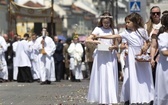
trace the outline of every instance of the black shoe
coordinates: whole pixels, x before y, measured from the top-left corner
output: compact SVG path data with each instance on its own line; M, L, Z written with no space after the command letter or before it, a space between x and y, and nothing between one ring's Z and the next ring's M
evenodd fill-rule
M81 82L81 80L80 79L76 79L76 82Z
M129 105L129 101L127 101L123 104L125 105Z
M48 81L47 79L46 84L51 84L51 81Z
M48 83L45 82L41 82L40 85L44 85Z
M35 82L40 82L40 79L34 79Z
M57 80L54 82L61 82L61 80Z
M71 79L72 82L77 82L77 80L75 79Z

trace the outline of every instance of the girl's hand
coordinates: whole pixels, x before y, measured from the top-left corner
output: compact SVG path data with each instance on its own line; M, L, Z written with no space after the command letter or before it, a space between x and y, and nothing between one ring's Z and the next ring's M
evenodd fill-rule
M97 40L94 40L93 43L96 44L100 44L101 42Z
M151 59L151 63L150 61L152 68L155 66L155 60L153 59Z
M158 34L159 30L158 29L154 29L152 34Z
M143 46L141 50L142 50L142 54L146 54L148 49L148 46Z
M110 46L109 49L111 51L114 49L113 46Z

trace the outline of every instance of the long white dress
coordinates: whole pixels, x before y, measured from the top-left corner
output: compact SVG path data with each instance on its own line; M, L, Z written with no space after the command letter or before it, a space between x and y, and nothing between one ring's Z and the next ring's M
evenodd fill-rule
M91 74L89 87L87 101L90 102L95 102L101 104L107 104L118 103L118 74L117 57L117 53L115 50L111 51L99 51L96 49L93 54L94 58L92 70ZM112 30L113 29L105 29L102 27L97 27L93 30L92 34L97 35L108 35L113 33ZM113 40L111 39L101 39L100 41L108 45L112 45L113 44ZM117 31L116 32L117 34Z
M126 66L124 74L124 79L122 87L120 101L123 102L128 101L128 99L131 104L134 103L148 103L154 99L154 88L153 84L151 67L149 62L139 62L135 60L135 55L139 54L143 45L144 40L141 36L142 34L144 38L147 39L148 39L148 35L146 30L142 28L137 29L139 30L137 31L130 31L126 30L118 35L127 40L128 46L128 55L126 58Z
M38 52L38 58L39 66L40 80L43 82L47 81L46 80L50 81L54 81L56 80L55 77L55 67L54 62L53 55L56 49L56 47L54 41L48 36L45 37L45 43L44 48L47 54L45 55L41 54L42 46L41 42L43 38L42 37L42 36L36 39L35 47Z
M157 64L156 73L156 79L155 90L155 94L154 105L168 105L168 57L163 55L164 54L160 53L159 60ZM160 34L158 38L159 52L162 51L168 50L168 33L164 32L165 33Z

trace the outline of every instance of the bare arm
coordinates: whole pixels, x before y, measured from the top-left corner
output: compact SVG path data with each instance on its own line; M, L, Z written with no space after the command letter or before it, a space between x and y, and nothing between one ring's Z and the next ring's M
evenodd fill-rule
M150 46L151 44L152 43L148 40L146 40L142 48L142 53L144 53L145 54Z
M168 50L164 50L166 51L161 51L161 52L164 56L168 56Z
M99 44L101 42L97 40L96 39L96 35L91 34L91 35L88 36L85 41L87 43L92 43Z
M157 50L158 46L156 37L152 37L151 44L150 54L151 58L151 64L154 68L155 63L155 59L154 58L157 52Z
M114 41L113 45L109 48L111 50L116 49L114 50L118 50L118 48L119 42L117 38L115 38Z
M117 38L121 38L121 36L116 34L117 35L104 35L96 36L96 38L111 39Z

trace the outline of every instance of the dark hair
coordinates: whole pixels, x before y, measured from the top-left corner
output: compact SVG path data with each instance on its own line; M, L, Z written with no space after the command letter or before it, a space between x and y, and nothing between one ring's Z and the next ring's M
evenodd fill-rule
M143 20L143 19L140 14L139 14L135 12L134 12L125 17L125 22L127 20L131 20L129 21L133 22L134 28L137 29L141 27L142 29L144 25Z
M159 30L159 34L164 32L167 31L168 31L168 11L164 13L162 13L163 15L161 18L161 22L162 26Z
M66 43L70 44L72 39L71 38L67 38Z
M162 12L162 15L167 14L168 14L168 10L166 10Z
M110 22L110 26L113 30L114 26L113 18L105 17L102 17L99 22L98 25L98 27L102 27L103 26L103 22L102 24L103 19L108 19L109 18ZM112 17L112 15L110 13L106 11L107 12L105 12L100 16L111 16Z
M29 38L29 34L25 33L24 36L24 37Z

